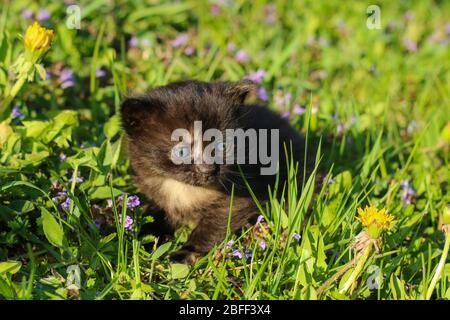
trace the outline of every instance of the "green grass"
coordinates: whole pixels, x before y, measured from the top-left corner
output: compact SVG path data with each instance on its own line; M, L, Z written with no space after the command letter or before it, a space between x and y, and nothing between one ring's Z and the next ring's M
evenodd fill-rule
M41 24L55 30L56 37L41 64L52 73L51 79L28 82L8 107L0 125L0 299L367 299L425 299L430 289L432 299L450 299L450 263L446 263L434 289L430 285L444 248L445 239L440 227L440 217L450 202L449 124L450 120L450 36L448 31L450 3L442 1L381 2L381 29L366 28L366 8L371 4L363 1L331 4L327 1L272 1L276 8L275 22L271 25L264 10L267 1L231 1L220 5L220 15L212 16L208 2L186 1L176 3L138 0L114 7L107 0L81 1L81 30L66 28L66 9L62 2L40 1L41 8L47 8L51 18ZM308 109L303 115L291 113L290 122L309 137L309 150L318 150L318 141L322 139L319 172L331 175L328 183L318 185L314 178L306 176L302 192L296 191L292 166L290 180L284 191L286 203L273 197L269 204L261 208L265 222L247 227L238 235L229 234L224 242L192 266L170 263L166 255L187 240L188 228L182 228L170 242L163 243L151 236L140 234L140 229L152 221L141 208L125 209L126 197L139 193L132 179L117 111L121 98L129 92L142 92L154 86L185 78L239 80L258 68L267 71L260 85L268 91L270 107L280 112L289 111L297 103ZM383 235L379 252L371 252L350 289L343 293L339 292L354 269L350 269L317 297L316 290L355 257L351 244L362 228L356 217L358 208L369 204L388 209L396 221L394 227ZM19 16L23 7L37 12L40 7L33 1L18 0L2 5L0 17L0 100L4 100L15 80L9 69L24 49L21 37L31 21ZM59 64L73 71L74 86L63 88L58 73ZM400 182L407 179L416 194L409 205L403 202ZM70 265L80 269L81 290L68 287L75 275L66 273ZM188 42L174 49L169 42L182 33L188 33ZM71 200L66 210L60 206L65 199L52 200L63 187ZM253 253L249 259L227 256L231 251L239 248ZM234 56L239 49L245 50L249 60L239 63ZM126 213L135 220L131 231L123 229ZM23 116L12 119L9 112L17 104ZM292 93L292 100L284 105L279 103L279 96ZM131 36L136 36L140 44L132 49L127 45ZM378 289L371 289L369 284L380 274ZM98 67L107 72L104 77L95 78ZM105 220L99 229L94 224L95 218ZM107 199L118 200L107 210ZM192 56L185 53L186 46L194 49ZM229 240L234 240L233 249L225 248ZM268 245L264 251L259 245L262 239ZM293 239L294 232L302 235L300 240Z

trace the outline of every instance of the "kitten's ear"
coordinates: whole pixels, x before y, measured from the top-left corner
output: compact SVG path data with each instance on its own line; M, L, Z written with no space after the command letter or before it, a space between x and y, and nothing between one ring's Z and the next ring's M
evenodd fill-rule
M128 135L132 136L139 132L141 132L151 125L151 121L154 117L160 106L158 102L152 100L145 96L134 96L126 98L121 105L121 113L122 123L125 130Z
M229 82L225 83L225 88L224 93L234 104L239 105L243 104L247 95L251 92L256 90L256 83L248 79L244 79L236 82Z

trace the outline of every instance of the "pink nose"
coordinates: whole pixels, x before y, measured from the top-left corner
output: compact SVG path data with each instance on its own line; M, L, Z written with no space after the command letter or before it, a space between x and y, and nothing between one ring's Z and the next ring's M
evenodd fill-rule
M201 165L196 165L195 168L196 172L198 172L204 174L210 174L216 171L216 167L215 165L207 164L199 164Z

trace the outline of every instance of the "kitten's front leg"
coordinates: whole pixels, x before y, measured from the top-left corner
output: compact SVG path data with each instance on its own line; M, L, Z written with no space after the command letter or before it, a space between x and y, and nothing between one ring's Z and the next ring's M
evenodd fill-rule
M202 217L197 226L192 232L188 240L181 249L170 254L168 258L174 261L192 264L198 257L205 254L212 249L214 245L225 239L228 226L229 210L228 205L220 208L209 208L208 212ZM238 199L233 205L230 227L232 233L239 229L253 216L257 214L253 201L245 199Z

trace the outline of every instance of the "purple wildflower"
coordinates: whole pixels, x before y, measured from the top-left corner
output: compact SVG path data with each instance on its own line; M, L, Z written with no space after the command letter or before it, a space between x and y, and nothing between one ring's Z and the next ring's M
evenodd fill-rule
M255 71L251 71L245 78L250 80L254 82L259 84L262 82L262 78L265 76L266 72L266 71L262 69L259 69Z
M210 11L211 15L216 16L220 14L220 6L216 4L212 4L210 7Z
M29 9L23 9L21 12L21 16L24 18L29 20L32 19L33 15L33 12Z
M99 230L102 224L102 221L101 220L97 218L97 219L94 220L94 224Z
M234 57L237 62L244 62L248 60L248 55L244 49L241 49L236 52L235 57Z
M47 10L45 9L40 9L38 12L37 17L36 15L37 20L41 22L44 21L48 20L50 17L50 16Z
M337 127L337 133L338 135L342 135L344 133L345 129L345 125L341 123L339 123Z
M170 45L174 48L176 48L183 45L184 44L188 41L188 35L184 33L179 35L176 38L170 41Z
M61 72L59 76L59 79L61 83L61 88L65 89L74 86L73 71L68 68L64 68Z
M77 182L75 183L80 183L84 181L85 180L81 177L76 177L75 181ZM72 182L73 180L72 176L69 180L69 182Z
M112 199L107 199L107 207L110 208L112 207Z
M405 206L409 205L409 204L413 203L414 199L415 199L416 193L413 188L406 188L401 196L401 197L403 201Z
M124 225L124 229L128 231L130 231L132 228L133 222L134 222L132 218L130 216L126 215ZM122 221L122 216L120 213L119 216L120 221Z
M263 9L265 17L265 22L270 25L274 23L276 21L277 17L276 12L276 8L274 4L266 4Z
M226 247L229 249L231 249L234 243L234 240L230 240L229 242L228 240Z
M286 119L288 119L290 116L290 112L286 111L285 112L281 112L280 114L281 118Z
M61 152L58 157L60 161L64 161L66 158L67 157L65 153Z
M244 258L247 260L252 257L252 254L248 248L247 248L244 253Z
M257 91L256 95L258 96L256 97L262 101L267 101L268 99L268 97L266 89L264 87L260 87Z
M128 45L131 47L137 47L138 45L138 38L134 36L133 37L132 36L128 42Z
M306 111L306 109L299 104L295 104L293 107L293 108L292 112L296 114L300 114L300 115L305 113Z
M101 68L97 68L95 72L95 76L98 78L103 77L106 75L106 71L105 71Z
M257 218L257 220L256 224L258 224L264 221L264 216L263 215L259 215Z
M264 251L267 247L267 245L265 241L263 240L261 240L259 245L262 250Z
M333 120L337 120L338 116L338 113L336 112L332 114L332 118Z
M59 186L60 185L58 180L53 180L52 183L52 187L53 189L57 189Z
M11 116L13 119L22 117L23 115L20 111L18 105L15 105L12 110L11 115Z
M128 197L127 202L127 206L130 210L131 209L140 205L140 201L138 196L134 195Z
M283 92L279 90L275 96L274 99L276 105L280 107L285 107L289 106L290 102L291 102L292 94L288 92L288 93L283 94Z
M242 259L242 254L240 249L237 249L232 252L227 255L230 256L236 257L240 259Z
M61 207L66 210L69 210L70 208L71 203L71 199L69 198L68 198L63 202L61 203Z
M407 179L403 180L402 180L400 184L400 187L403 189L405 189L409 187L409 180L405 180Z
M184 49L184 53L188 56L190 56L194 54L195 52L195 48L191 46L189 46Z
M151 43L151 42L148 38L144 38L142 41L142 45L145 47L149 46Z
M405 49L410 52L416 52L418 48L417 42L416 42L409 38L405 37L402 41L402 44Z
M293 234L293 239L297 241L299 241L301 237L300 234L296 233Z

